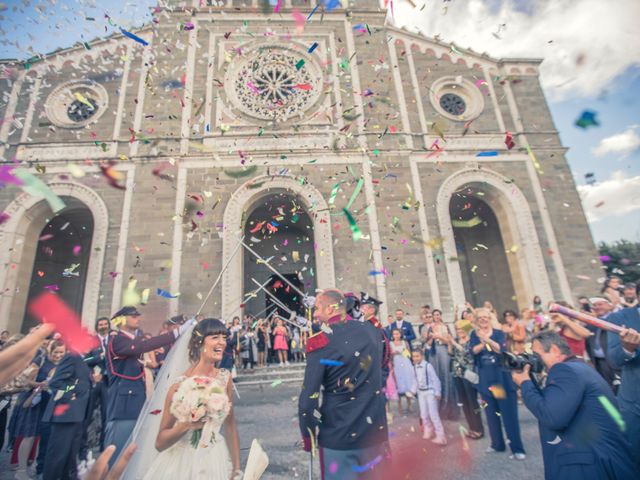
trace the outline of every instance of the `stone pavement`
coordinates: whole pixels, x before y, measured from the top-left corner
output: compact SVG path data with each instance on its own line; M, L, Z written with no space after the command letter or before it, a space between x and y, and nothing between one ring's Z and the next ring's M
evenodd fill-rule
M393 455L398 465L391 475L386 475L389 480L403 479L472 480L538 480L543 478L543 465L536 421L524 406L519 408L523 440L528 455L525 461L517 461L509 458L509 453L486 454L485 449L490 444L487 438L475 441L467 440L468 452L464 450L458 422L444 422L449 442L447 446L441 447L421 438L417 414L406 417L394 417L390 430ZM300 386L283 383L274 387L269 385L238 388L241 399L236 401L236 417L239 424L240 440L244 461L253 438L257 438L269 456L270 464L263 480L308 478L308 455L301 450L300 437L297 422L297 397ZM315 459L313 479L319 479L319 465Z
M519 407L523 439L528 458L524 461L511 460L508 453L483 453L490 442L486 438L478 441L467 440L468 452L464 447L459 431L459 422L444 422L449 444L443 448L421 439L417 414L406 417L394 417L390 430L392 434L392 449L395 460L393 473L385 476L390 480L400 479L475 480L537 480L543 478L543 468L536 421L524 407ZM239 429L242 459L244 465L252 439L257 438L269 456L270 464L263 480L308 478L308 454L302 451L297 421L297 396L299 392L299 384L282 383L272 387L271 384L239 386L240 399L236 398L235 411ZM8 470L8 454L4 450L0 456L0 480L13 480L13 473ZM313 479L320 479L317 458L314 462Z

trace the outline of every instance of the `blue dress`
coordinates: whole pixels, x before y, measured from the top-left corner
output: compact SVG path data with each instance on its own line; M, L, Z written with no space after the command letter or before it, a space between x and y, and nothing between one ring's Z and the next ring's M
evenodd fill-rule
M39 433L39 425L48 400L48 395L42 394L33 398L31 407L25 408L23 406L26 400L31 396L32 390L28 390L19 394L13 413L14 417L14 428L13 433L15 437L36 437ZM46 380L50 372L56 365L47 358L41 360L36 358L33 363L43 362L37 373L35 380L37 382L42 382Z

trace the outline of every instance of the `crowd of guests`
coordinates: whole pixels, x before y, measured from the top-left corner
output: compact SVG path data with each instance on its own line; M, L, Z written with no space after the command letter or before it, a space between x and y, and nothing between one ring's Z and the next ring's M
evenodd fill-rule
M300 362L304 360L304 352L310 329L306 326L306 319L302 318L293 321L279 316L275 313L266 318L256 318L251 315L245 315L242 321L238 315L227 323L227 346L221 367L230 369L235 366L236 371L241 370L250 373L256 368L262 368L268 365L284 367L293 362Z
M626 423L628 437L640 458L640 393L638 365L640 357L632 344L625 353L620 353L620 336L548 310L539 297L535 297L530 307L520 311L506 310L499 314L488 301L478 308L467 303L462 311L455 310L451 321L445 322L442 311L425 304L419 311L419 323L409 321L407 313L399 309L387 318L386 334L389 339L392 358L386 388L387 399L397 403L398 414L405 415L411 411L412 398L420 400L421 393L416 381L415 365L424 360L434 368L429 377L433 385L438 407L425 414L421 404L419 411L425 437L439 444L446 444L446 437L441 432L441 419L457 420L461 409L467 424L464 433L470 439L481 439L486 435L481 416L484 409L490 443L486 449L488 453L505 451L508 443L513 459L524 460L526 456L520 433L518 406L522 401L519 391L503 361L502 352L517 354L531 351L532 340L542 333L554 332L566 343L570 356L590 365L606 382L613 394L617 394ZM635 284L622 285L617 277L607 279L599 296L579 297L576 309L603 320L611 320L615 311L618 325L639 328L638 289ZM556 301L559 305L574 308L565 301ZM618 345L615 356L610 350L612 345ZM435 436L431 424L436 426ZM627 370L625 382L623 369Z
M52 423L51 412L45 413L53 390L51 384L57 367L67 352L64 343L53 333L43 339L28 366L0 389L0 450L6 447L10 452L10 468L15 471L15 478L21 480L41 477L45 471L46 455ZM257 318L247 315L242 321L237 316L227 323L227 347L222 367L250 372L254 369L274 365L285 366L292 362L303 362L308 328L273 314L267 318ZM75 449L81 462L89 460L104 449L108 430L109 389L118 389L110 380L109 350L111 341L117 331L110 318L102 317L95 322L95 337L98 347L82 359L88 370L91 383L90 393ZM145 398L149 398L154 388L154 380L173 343L168 340L155 348L144 348L139 360ZM179 314L164 323L157 337L136 327L132 329L133 335L143 343L149 344L157 338L171 337L187 319ZM0 333L0 349L8 348L23 339L25 335L12 335L7 331ZM133 412L134 418L116 419L115 424L127 422L123 435L131 428L138 412ZM139 314L133 308L130 315L125 318L136 318ZM119 428L113 428L112 436L118 436ZM116 373L115 383L122 380ZM114 318L123 317L117 313Z
M527 457L520 433L517 404L523 402L518 385L503 364L504 351L518 355L531 350L532 342L548 331L561 339L560 351L566 346L565 358L577 359L594 369L617 398L626 426L626 433L637 455L640 449L640 355L636 346L640 324L637 287L614 277L607 279L599 296L578 298L577 309L626 328L614 334L548 310L536 296L529 307L519 312L507 310L499 314L488 301L478 308L469 303L446 319L441 310L425 305L419 310L419 321L411 321L408 313L398 308L388 319L384 331L389 355L382 366L389 422L393 421L393 407L396 403L398 415L406 415L417 410L422 425L423 437L445 446L447 438L442 419L457 420L462 412L467 425L462 434L475 441L489 435L488 453L505 451L508 446L514 459L523 460ZM64 343L50 331L40 339L34 354L20 371L4 370L7 377L0 382L0 449L5 448L11 452L10 464L18 480L44 476L45 480L61 476L46 476L54 463L58 473L76 471L76 457L81 461L113 444L118 452L122 451L144 402L153 390L153 380L167 356L173 343L184 330L185 316L176 316L164 323L159 335L151 336L138 326L139 312L133 307L125 307L112 318L99 318L95 325L96 349L78 360L66 351ZM305 359L305 345L322 326L315 320L308 329L305 318L247 317L235 317L227 323L227 347L220 367L246 371L271 365L285 366ZM58 411L60 396L75 400L81 396L87 396L85 413ZM354 320L375 317L377 309L374 298L368 303L363 302L362 311L347 310ZM0 353L23 343L22 336L0 332ZM121 390L132 394L132 385L140 385L140 396L130 398L126 408L119 404ZM69 453L59 459L60 438L70 441ZM57 422L68 415L75 428L64 430ZM124 322L117 331L111 321L115 318ZM75 384L69 389L69 372L74 372ZM87 384L86 389L76 380L84 374ZM487 433L483 424L481 411L485 412ZM527 387L528 399L536 396ZM56 445L51 447L51 437L56 438Z

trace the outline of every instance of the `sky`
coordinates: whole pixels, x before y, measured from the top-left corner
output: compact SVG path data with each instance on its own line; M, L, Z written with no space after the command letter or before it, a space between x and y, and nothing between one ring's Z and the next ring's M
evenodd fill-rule
M459 46L487 53L493 57L544 58L541 68L541 82L563 145L569 148L567 155L595 241L640 240L640 44L636 24L640 16L640 0L393 0L395 8L386 15L389 22ZM113 33L115 23L128 29L143 25L151 19L150 10L157 0L9 0L0 2L0 58L24 59ZM584 130L574 125L584 110L594 111L599 125ZM591 173L596 182L589 186L584 177Z

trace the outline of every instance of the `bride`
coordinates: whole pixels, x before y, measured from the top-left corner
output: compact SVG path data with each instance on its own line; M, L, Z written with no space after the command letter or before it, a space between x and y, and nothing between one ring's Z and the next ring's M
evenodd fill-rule
M221 360L226 344L226 328L220 320L209 318L194 325L190 335L183 335L172 349L159 374L155 392L145 405L132 436L132 441L138 445L138 451L126 471L123 478L135 480L157 480L183 478L203 480L228 480L241 477L238 433L232 405L232 388L231 375L228 370L216 368L216 363ZM188 421L195 415L202 415L203 409L208 409L209 414L200 421ZM198 405L197 412L188 407L194 403ZM224 427L225 438L220 433L220 427ZM160 403L165 394L164 405Z

